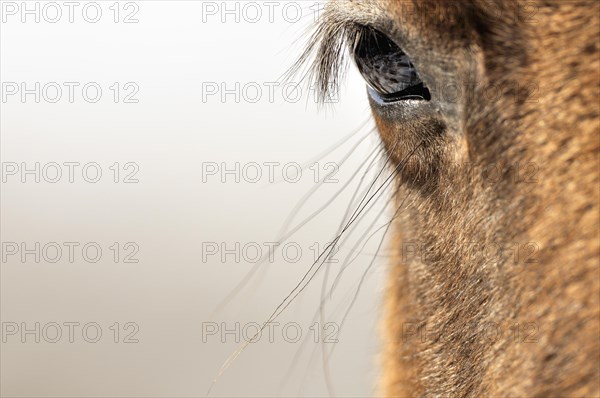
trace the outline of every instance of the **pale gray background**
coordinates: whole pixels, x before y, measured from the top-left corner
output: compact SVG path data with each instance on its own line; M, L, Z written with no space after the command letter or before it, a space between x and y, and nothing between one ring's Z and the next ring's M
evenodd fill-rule
M266 87L258 103L213 97L202 103L202 82L263 84L277 81L298 55L313 21L312 1L300 2L304 17L298 22L286 21L281 11L287 2L278 2L271 23L265 2L257 2L264 15L256 24L247 21L240 7L239 24L230 15L224 24L219 15L202 17L202 1L136 1L138 24L113 23L112 1L99 3L104 14L98 23L87 23L81 16L82 1L70 24L65 14L58 23L20 21L20 15L7 17L0 27L0 71L2 83L99 82L104 94L98 103L86 103L76 89L74 102L35 103L30 95L24 104L15 96L0 104L2 163L98 162L104 175L98 184L87 183L77 173L73 184L64 176L58 183L22 181L11 175L2 186L2 242L33 243L96 242L104 249L99 263L84 262L78 250L73 264L63 258L56 263L25 261L14 255L1 263L1 316L4 327L12 322L33 328L35 323L97 322L104 332L98 343L87 343L77 328L72 344L64 334L58 343L34 342L34 336L8 335L2 345L0 384L2 396L204 396L219 367L237 346L234 336L202 338L202 322L262 323L306 272L314 257L310 247L318 241L321 247L333 237L356 185L352 185L323 213L291 239L303 249L301 260L293 264L276 255L274 263L266 266L259 283L253 283L211 319L211 313L253 266L245 261L202 261L202 242L259 243L275 241L280 227L300 197L314 186L312 170L305 170L299 182L270 183L266 175L257 183L202 179L202 162L248 163L253 162L307 163L370 119L363 81L352 68L335 107L319 108L306 90L298 103L289 103L278 89L271 104ZM287 342L278 328L271 343L266 336L243 352L215 386L212 396L327 396L320 345L310 341L301 350L295 367L287 373L300 344ZM340 396L372 395L378 374L379 320L386 261L378 258L336 343L329 365L334 392ZM327 309L326 321L339 322L382 236L376 235L346 272ZM324 185L295 220L308 216L336 192L365 161L378 140L372 132L334 176L340 182ZM295 322L308 334L321 296L321 273L278 321L282 323ZM114 242L135 242L139 247L138 264L113 263L109 246ZM109 166L115 162L139 164L138 184L113 183ZM109 88L114 82L138 84L137 104L114 103ZM110 326L116 322L138 324L137 344L115 343ZM351 141L323 158L319 163L338 162L370 128L364 128ZM353 234L353 244L380 211L375 207ZM343 259L349 249L345 246L335 258ZM120 1L121 19L129 12Z

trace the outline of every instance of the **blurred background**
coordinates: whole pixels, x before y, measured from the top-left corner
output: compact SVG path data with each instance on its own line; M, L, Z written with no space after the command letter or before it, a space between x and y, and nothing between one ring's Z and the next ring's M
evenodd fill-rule
M281 78L299 56L324 3L309 1L141 1L76 2L1 1L0 48L0 141L2 169L1 202L1 311L2 331L0 383L2 396L121 397L206 396L211 385L210 396L365 396L374 393L378 372L380 302L386 268L384 231L390 216L384 208L389 192L380 192L338 242L318 273L311 268L355 210L382 164L363 82L352 66L344 83L322 107L317 104L313 87L299 74L285 81ZM298 284L304 290L259 334L259 328ZM213 384L227 358L253 336L257 335Z

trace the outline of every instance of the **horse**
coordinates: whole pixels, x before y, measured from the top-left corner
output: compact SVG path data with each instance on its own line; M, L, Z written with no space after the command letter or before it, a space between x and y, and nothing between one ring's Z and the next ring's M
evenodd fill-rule
M371 111L392 170L398 211L394 219L387 285L384 299L382 373L379 394L386 396L600 396L600 317L599 176L600 2L593 0L483 0L461 1L431 0L332 0L326 7L305 53L314 55L311 73L324 99L341 78L347 50L365 80Z

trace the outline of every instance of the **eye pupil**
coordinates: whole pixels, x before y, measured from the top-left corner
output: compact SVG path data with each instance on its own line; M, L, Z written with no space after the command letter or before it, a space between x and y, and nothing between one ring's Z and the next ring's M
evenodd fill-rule
M354 58L358 68L369 86L386 102L393 102L408 99L414 99L431 100L431 94L419 77L410 59L395 43L382 33L372 28L364 27L354 46Z

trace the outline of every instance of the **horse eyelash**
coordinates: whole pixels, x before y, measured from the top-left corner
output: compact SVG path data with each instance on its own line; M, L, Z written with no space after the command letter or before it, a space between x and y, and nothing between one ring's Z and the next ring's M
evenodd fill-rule
M339 92L339 86L347 71L351 55L348 49L354 49L369 28L346 19L336 18L333 12L325 15L310 38L306 47L299 58L288 71L286 78L289 78L308 66L308 70L303 73L302 80L308 79L309 86L315 88L318 101L323 104Z

